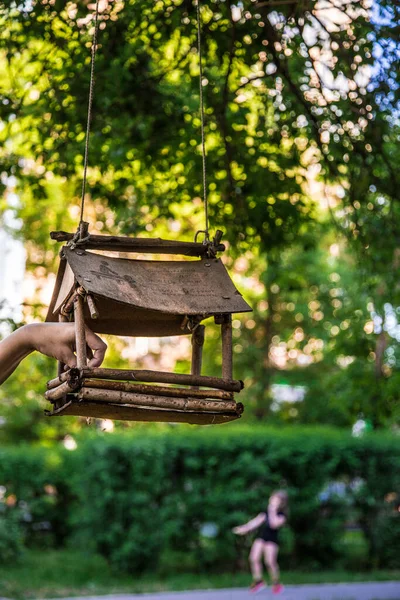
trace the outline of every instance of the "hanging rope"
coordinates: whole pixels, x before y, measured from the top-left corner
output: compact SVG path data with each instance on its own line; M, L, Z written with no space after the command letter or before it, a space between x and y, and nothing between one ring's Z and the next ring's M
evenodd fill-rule
M205 135L205 113L204 108L203 85L202 43L201 36L201 27L200 0L196 0L197 14L197 35L199 63L199 84L200 102L201 124L202 165L203 193L205 216L205 230L201 232L205 234L205 242L209 241L209 224L208 207L207 184L206 158ZM99 4L99 0L96 0L94 31L91 49L91 65L89 91L86 138L85 143L84 164L82 185L81 202L80 219L79 224L83 223L86 190L90 132L91 128L93 96L95 80L94 76L97 47Z
M203 180L203 194L205 214L205 240L209 241L209 227L208 208L207 185L206 160L205 135L205 124L204 126L205 119L204 110L203 87L203 75L202 54L201 31L200 4L200 0L196 0L197 12L197 33L198 45L199 67L199 79L200 101L201 125L202 160Z
M91 69L90 76L89 95L88 106L87 125L85 147L83 176L81 201L80 224L83 222L84 208L86 187L88 162L89 144L90 132L92 116L93 90L94 90L94 71L97 48L98 19L99 11L99 0L96 0L94 31L91 49Z

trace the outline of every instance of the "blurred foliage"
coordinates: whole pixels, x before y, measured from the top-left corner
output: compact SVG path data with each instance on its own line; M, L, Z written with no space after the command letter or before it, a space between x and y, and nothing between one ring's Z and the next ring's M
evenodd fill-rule
M399 176L395 167L397 133L391 112L398 102L398 51L395 34L399 6L383 0L372 11L362 2L347 2L341 9L316 3L288 5L246 3L237 21L230 2L202 2L207 149L209 169L208 191L213 227L225 226L233 240L242 232L250 248L260 245L263 251L294 243L302 225L312 217L312 207L300 187L310 163L318 163L327 179L345 184L343 205L348 215L344 226L354 238L366 236L366 260L381 260L376 251L385 251L390 263L393 251L377 234L379 228L396 227L394 216ZM116 212L119 229L133 233L152 223L156 216L172 217L182 204L201 195L198 81L198 59L196 49L195 7L188 0L148 2L103 2L97 61L89 179L91 197L105 199ZM45 0L21 7L13 3L1 9L3 68L2 101L3 135L9 141L2 153L3 169L15 173L27 198L22 213L30 239L45 244L45 229L69 223L64 204L76 203L82 171L90 56L88 49L93 22L86 2L70 3ZM38 203L46 209L39 223L37 216ZM381 61L378 50L385 43L385 54Z
M271 492L279 487L287 489L290 499L289 523L282 531L281 561L285 567L319 568L324 565L346 567L346 554L343 536L348 522L364 531L368 555L360 557L361 563L352 567L384 566L389 552L391 568L400 567L394 553L383 547L383 538L391 543L390 531L398 530L400 494L398 463L400 448L397 437L373 433L359 439L328 429L274 429L227 426L217 431L212 428L189 431L189 427L170 427L170 433L102 434L82 437L75 452L45 448L27 451L26 447L1 450L0 475L4 504L11 500L25 512L26 541L31 545L55 546L67 543L101 553L114 568L131 572L141 572L145 569L204 571L247 569L247 553L253 537L235 538L230 529L265 509Z
M399 519L392 515L388 518L382 519L382 523L379 524L379 535L377 535L377 553L378 559L376 562L380 565L384 565L390 568L395 565L398 565L398 555L395 549L400 535L400 528Z
M396 425L399 417L399 307L398 263L399 216L398 123L399 80L398 4L385 0L374 3L356 0L340 5L329 2L243 2L243 6L217 0L201 1L209 208L212 229L223 228L229 245L225 260L238 286L254 307L254 314L236 319L235 338L236 375L245 381L246 416L275 422L326 423L349 427L360 414L372 421L375 427ZM86 209L93 231L189 238L204 227L202 196L196 9L190 0L104 0L101 7ZM22 236L26 241L29 267L40 286L47 269L55 269L57 250L47 236L51 229L74 230L78 220L90 69L90 45L93 33L93 5L83 1L37 0L23 5L13 2L0 8L0 25L4 34L0 41L0 166L3 188L14 175L12 187L21 197ZM66 433L65 423L42 422L38 406L43 374L51 378L49 361L32 356L2 390L2 410L8 423L1 428L4 439L52 440ZM306 387L305 401L294 405L285 401L276 410L271 386L282 383ZM204 371L217 373L220 363L216 330L210 327ZM44 312L40 300L25 309L27 318L39 318ZM117 365L118 344L107 359ZM189 368L185 356L176 368ZM2 203L7 209L7 192Z
M13 509L1 504L0 507L0 560L2 564L6 565L18 563L22 556L24 551L24 536L21 524L21 517L18 510Z

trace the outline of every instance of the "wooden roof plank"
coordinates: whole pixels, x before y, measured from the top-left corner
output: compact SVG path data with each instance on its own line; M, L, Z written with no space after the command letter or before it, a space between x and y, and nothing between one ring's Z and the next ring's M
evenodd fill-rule
M76 248L64 247L63 253L80 285L89 293L139 308L174 315L210 315L247 312L251 309L234 285L220 259L206 259L187 261L153 261L108 257Z
M82 402L68 402L61 407L54 410L45 412L46 416L54 417L57 416L77 416L116 420L144 421L151 422L164 422L185 423L202 425L213 424L219 424L231 421L240 418L240 414L222 414L199 412L183 412L171 410L161 410L145 408L137 408L132 406L80 401Z
M124 236L89 235L87 240L78 243L79 248L126 252L147 253L168 254L172 254L196 257L203 257L207 256L208 250L208 245L197 242L187 242L167 240L160 238L136 238ZM52 239L59 242L67 242L72 240L75 234L62 231L55 231L50 234ZM217 252L221 252L225 250L224 244L218 244L214 250Z

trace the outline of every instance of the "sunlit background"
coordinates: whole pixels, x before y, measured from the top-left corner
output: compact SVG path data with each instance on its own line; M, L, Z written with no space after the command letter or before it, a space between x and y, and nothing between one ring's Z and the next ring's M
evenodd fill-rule
M221 257L237 287L254 311L233 318L234 377L246 384L238 399L246 406L241 420L219 428L75 418L49 418L44 415L46 382L57 373L54 361L33 352L0 389L0 596L20 598L99 593L239 585L248 585L247 558L251 539L234 539L230 529L264 509L270 492L282 486L290 495L290 520L282 532L281 564L289 582L398 579L400 519L399 443L400 335L399 88L399 6L388 0L321 0L308 2L201 1L207 195L211 235L221 228L226 249ZM196 7L186 0L100 0L93 112L84 216L93 234L125 235L189 241L205 226ZM0 6L0 331L2 338L21 325L45 320L57 273L60 245L50 240L51 230L75 231L79 221L95 3L85 1L37 0ZM190 337L132 339L107 336L106 367L190 372ZM221 334L210 318L207 322L203 374L221 375Z

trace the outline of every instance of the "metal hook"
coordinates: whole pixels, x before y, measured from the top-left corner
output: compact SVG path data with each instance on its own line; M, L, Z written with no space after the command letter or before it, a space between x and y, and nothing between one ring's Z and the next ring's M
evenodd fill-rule
M205 236L205 237L202 243L205 245L206 245L210 243L209 238L209 234L207 230L198 230L195 235L194 239L195 243L197 243L197 239L199 235L199 234L203 233Z

